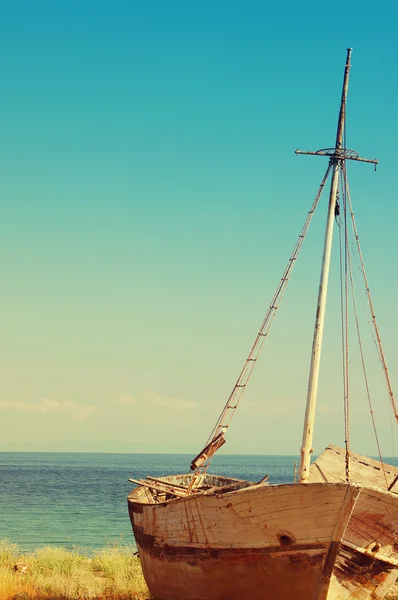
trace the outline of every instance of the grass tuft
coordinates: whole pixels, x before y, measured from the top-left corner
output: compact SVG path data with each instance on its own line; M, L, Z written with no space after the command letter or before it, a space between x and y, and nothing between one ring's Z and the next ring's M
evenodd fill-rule
M20 553L19 548L17 545L7 540L0 540L0 569L3 565L7 565L16 560Z
M0 600L149 600L150 596L143 577L139 559L133 555L134 549L126 546L106 548L94 552L92 556L87 556L77 550L68 550L57 547L47 547L38 549L30 553L23 553L16 544L6 541L0 541Z

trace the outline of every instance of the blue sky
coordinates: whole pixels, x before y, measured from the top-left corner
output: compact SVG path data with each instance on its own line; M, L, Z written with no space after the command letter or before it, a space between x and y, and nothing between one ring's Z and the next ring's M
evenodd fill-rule
M392 380L398 380L396 345L396 156L398 87L396 26L398 9L393 2L282 3L217 1L196 3L178 2L12 1L0 6L1 217L0 222L1 331L0 356L0 450L198 451L206 439L240 371L326 167L326 159L294 156L295 147L314 150L333 145L347 46L353 49L347 116L347 144L364 156L381 160L376 175L368 165L350 164L351 191ZM300 445L326 202L326 195L312 226L284 304L224 448L227 452L297 453ZM342 409L338 338L338 289L331 288L315 441L316 451L330 442L342 443ZM363 391L353 359L353 445L359 452L375 453ZM392 451L388 398L375 368L374 392L381 439L387 455ZM337 262L330 283L337 283Z

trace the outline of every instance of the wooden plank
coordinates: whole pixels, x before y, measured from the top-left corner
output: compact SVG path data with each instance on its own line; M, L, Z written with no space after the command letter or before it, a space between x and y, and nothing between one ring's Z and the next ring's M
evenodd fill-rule
M162 492L168 494L172 494L176 496L181 498L186 497L187 494L179 490L170 490L172 489L165 487L167 486L160 486L159 484L151 483L147 481L141 480L136 480L130 477L129 481L138 485L146 487L152 490L154 490Z
M176 489L180 489L184 490L188 493L188 487L183 485L177 484L166 480L153 477L148 475L145 479L155 482L160 483L160 484L172 487Z
M363 485L375 487L385 490L389 487L398 475L398 468L388 464L363 456L355 453L351 453L350 467L350 477L351 481ZM315 461L311 466L310 471L309 480L311 483L320 482L343 482L346 480L345 471L345 450L336 446L330 445L325 450ZM383 472L383 465L387 481L387 486Z

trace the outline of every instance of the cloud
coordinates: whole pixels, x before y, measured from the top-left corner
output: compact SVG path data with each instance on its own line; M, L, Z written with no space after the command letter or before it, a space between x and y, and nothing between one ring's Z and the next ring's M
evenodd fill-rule
M188 411L196 408L197 407L196 403L190 400L186 400L176 397L171 397L165 396L153 390L147 390L136 396L126 392L118 396L114 401L116 404L124 406L135 406L138 411L141 408L146 409L150 408L163 409L175 412Z
M152 390L148 390L142 394L142 399L148 406L148 404L158 408L163 408L168 410L177 411L185 411L195 409L197 405L195 402L175 397L168 397L160 395L159 393Z
M121 405L130 406L136 405L137 401L135 397L130 394L126 393L124 393L117 398L116 403Z
M15 401L0 400L0 412L9 411L15 411L21 413L33 413L40 414L55 413L69 415L78 420L83 420L90 416L95 412L96 408L90 405L79 404L73 401L60 401L43 397L38 403Z

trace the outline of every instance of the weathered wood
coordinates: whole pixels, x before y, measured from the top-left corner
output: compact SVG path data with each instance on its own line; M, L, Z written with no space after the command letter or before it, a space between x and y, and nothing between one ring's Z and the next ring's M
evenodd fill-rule
M175 489L180 489L184 490L188 492L188 487L180 484L172 483L166 480L153 477L148 475L147 477L146 475L146 479L155 482L157 482L163 485L172 487Z
M333 575L332 575L329 593L330 600L380 600L384 599L387 593L395 583L398 573L398 567L392 566L390 562L363 550L358 548L354 545L344 541L337 559Z
M388 487L388 491L391 491L392 489L395 485L398 480L398 475L396 475L396 476L392 482Z
M160 491L160 492L174 495L178 497L184 497L188 494L182 492L179 490L171 489L166 486L162 486L156 483L151 483L147 481L143 480L136 480L130 477L129 481L138 485L146 487L152 490Z
M268 481L269 477L269 476L267 473L264 477L257 482L257 485L259 485Z
M376 487L386 490L390 484L398 475L398 468L388 464L366 457L355 453L350 453L350 475L351 481L364 485ZM345 450L333 445L329 445L325 450L315 461L311 466L309 480L311 482L341 482L345 481ZM383 467L386 475L387 487L383 472Z
M220 447L226 443L223 433L219 433L216 437L209 442L203 449L191 462L190 469L194 471L195 470L206 462L210 458L211 458Z
M156 505L142 504L140 488L136 488L129 497L129 510L145 576L151 592L159 600L261 600L291 600L293 588L295 600L318 600L316 594L321 587L328 587L328 580L324 583L324 565L335 537L338 541L351 513L353 504L360 492L360 487L347 484L304 484L272 486L247 483L247 487L223 494L197 494Z
M236 480L230 482L241 489L223 492L226 479L208 475L205 484L213 483L214 493L198 493L159 503L149 501L144 487L135 488L129 497L129 510L145 577L152 593L157 600L290 600L376 600L382 600L398 574L395 540L398 520L398 496L387 491L343 482L295 484L271 486ZM184 476L169 476L169 483L185 481Z
M388 464L381 465L379 461L352 452L351 457L351 479L364 486L359 497L347 526L331 579L329 597L334 600L380 600L384 598L388 590L393 584L398 575L397 546L398 522L398 495L386 490L398 475L398 468ZM328 446L310 468L310 482L340 482L345 480L345 450L334 446Z

